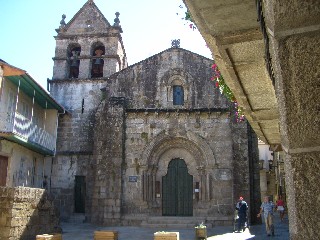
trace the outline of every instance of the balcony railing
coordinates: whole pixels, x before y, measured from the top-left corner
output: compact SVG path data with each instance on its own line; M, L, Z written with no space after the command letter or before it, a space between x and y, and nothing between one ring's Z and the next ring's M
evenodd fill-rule
M56 147L56 137L39 127L30 120L21 114L17 112L13 113L4 112L0 112L0 132L9 134L11 133L15 135L28 144L30 144L34 147L39 147L44 148L50 151L50 152L54 152Z

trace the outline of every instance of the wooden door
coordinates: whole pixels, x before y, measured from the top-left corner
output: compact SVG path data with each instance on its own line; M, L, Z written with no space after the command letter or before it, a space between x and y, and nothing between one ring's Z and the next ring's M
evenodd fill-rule
M6 186L7 173L8 161L8 157L2 156L0 156L0 186Z
M167 175L163 177L162 183L162 190L163 194L162 201L163 216L193 216L193 201L192 197L193 191L193 177L188 172L187 166L183 159L173 159L169 164L168 168Z
M78 213L85 213L85 203L86 191L86 187L85 176L75 176L75 212Z

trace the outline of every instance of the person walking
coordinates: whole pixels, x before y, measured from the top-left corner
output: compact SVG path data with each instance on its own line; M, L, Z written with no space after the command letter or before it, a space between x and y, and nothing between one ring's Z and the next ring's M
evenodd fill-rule
M269 236L272 234L274 237L274 232L273 217L273 213L275 206L273 202L271 201L269 196L265 196L264 198L264 202L261 205L259 215L258 213L257 217L260 217L263 211L264 215L264 217L266 228L267 235Z
M279 195L279 198L276 203L277 211L279 212L281 223L284 219L284 211L285 209L284 202L281 195Z
M239 197L239 199L236 205L236 209L238 212L238 227L237 232L240 232L242 228L244 232L244 230L246 226L247 213L248 207L247 203L244 201L243 197Z

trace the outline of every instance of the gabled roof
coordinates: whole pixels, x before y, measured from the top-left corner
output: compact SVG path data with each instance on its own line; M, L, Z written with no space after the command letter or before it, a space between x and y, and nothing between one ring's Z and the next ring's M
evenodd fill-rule
M88 0L82 7L65 26L65 30L68 31L68 30L72 24L73 23L78 19L80 15L86 11L88 9L92 7L94 11L95 11L100 15L102 20L106 25L107 27L111 27L110 23L108 21L104 16L97 6L96 5L93 0ZM96 19L95 21L97 21Z
M1 59L0 60L0 66L2 67L3 71L3 75L4 77L9 76L17 75L21 75L26 73L27 72L23 70L13 66L7 63Z
M179 47L177 48L171 47L149 57L145 59L131 65L109 76L109 78L113 78L117 76L120 72L125 71L134 67L142 63L160 55L161 55L166 52L176 51L178 50L180 51L189 53L194 55L200 58L201 58L214 62L214 60L193 52Z
M8 64L4 61L0 61L0 66L3 68L4 72L3 76L8 80L17 86L19 85L20 89L31 98L35 97L35 101L44 109L57 109L60 113L64 113L65 111L63 107L52 98L50 94L49 94L24 70L20 69Z

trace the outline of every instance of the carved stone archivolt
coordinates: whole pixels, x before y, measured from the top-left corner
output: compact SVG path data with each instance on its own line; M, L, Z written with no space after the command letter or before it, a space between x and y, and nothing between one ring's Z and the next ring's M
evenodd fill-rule
M162 177L166 175L169 162L173 159L183 159L187 165L189 174L194 176L194 181L200 183L201 192L199 200L209 200L210 196L209 189L210 174L212 167L216 162L213 152L210 147L205 141L204 139L191 132L187 132L183 135L179 135L179 131L171 130L173 131L163 131L156 136L153 141L151 141L142 154L141 161L147 166L143 173L143 199L147 201L155 201L155 184L157 180L161 181ZM166 133L170 132L170 134Z
M188 132L183 136L177 136L178 132L174 131L170 131L170 135L165 133L167 131L162 131L150 142L143 152L141 157L142 161L148 165L158 165L162 155L172 149L178 149L185 151L189 152L191 156L193 156L195 163L189 163L198 166L203 166L214 165L216 162L215 157L212 150L208 144L206 143L204 139L192 132ZM178 156L171 156L174 158L182 158L177 152ZM184 159L188 166L188 159Z

